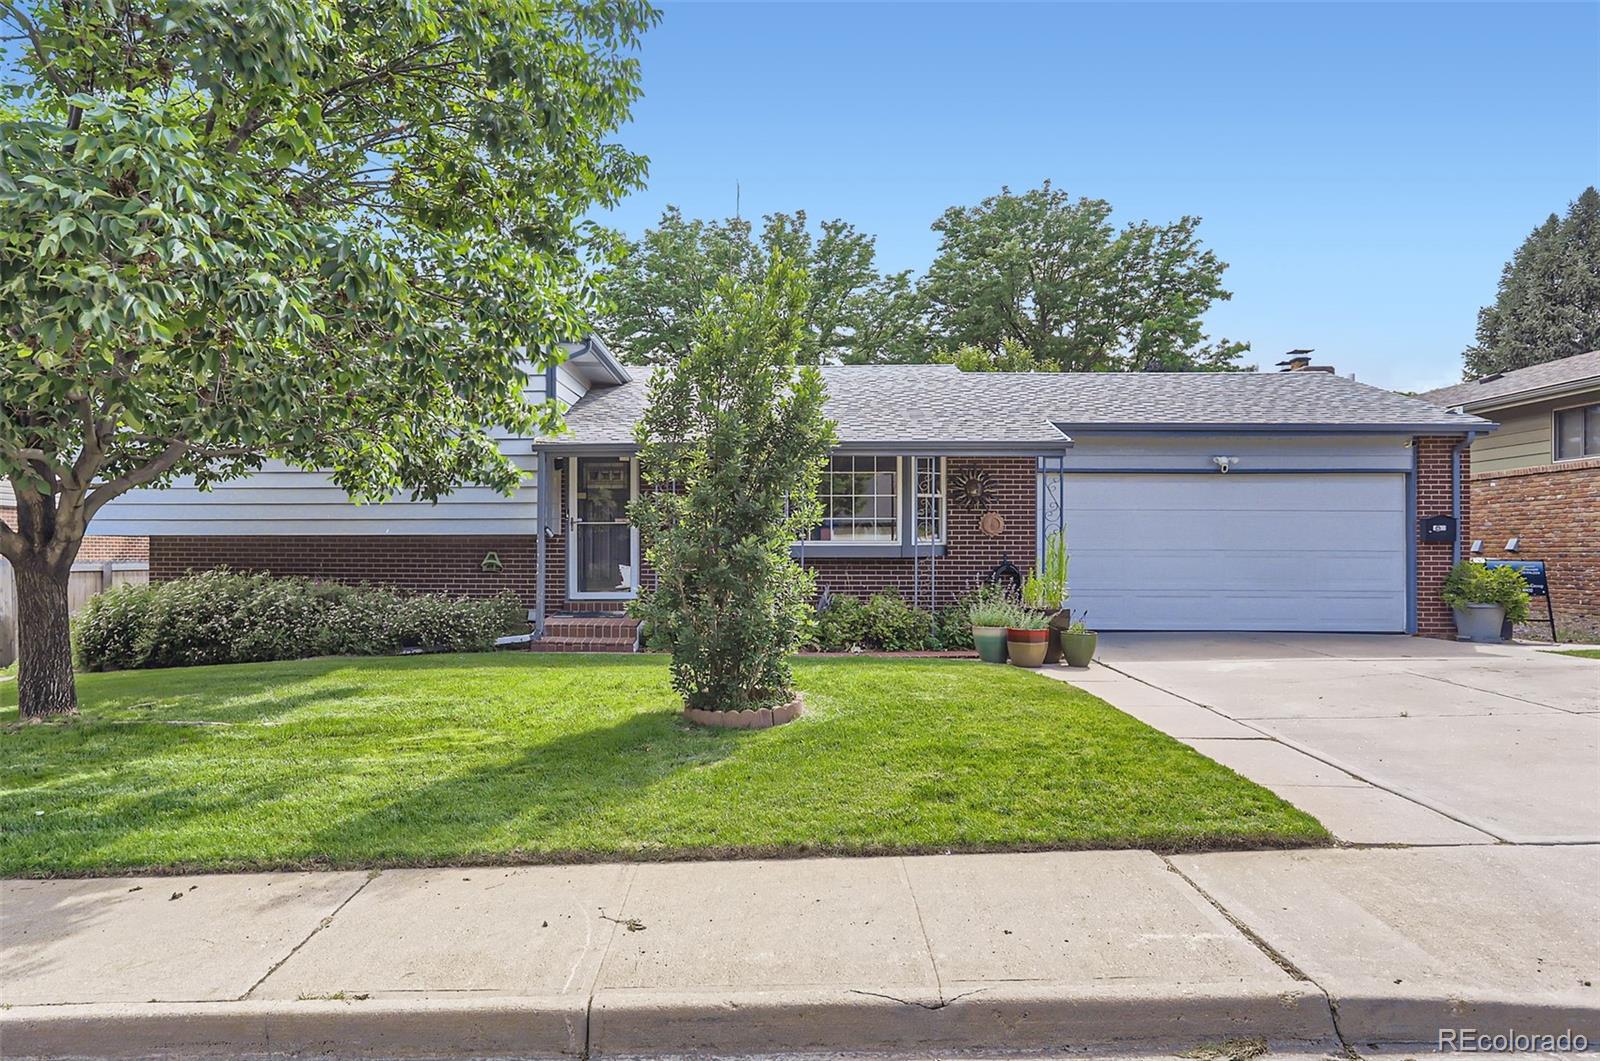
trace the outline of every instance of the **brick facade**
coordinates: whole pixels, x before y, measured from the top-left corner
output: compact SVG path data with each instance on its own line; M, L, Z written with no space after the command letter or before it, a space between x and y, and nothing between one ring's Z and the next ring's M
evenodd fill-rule
M265 572L281 576L305 576L354 583L363 581L421 591L480 597L511 593L533 607L537 564L534 537L530 536L163 536L150 538L150 579L157 582L224 565L234 571ZM481 563L489 552L495 553L503 565L500 571L484 571Z
M77 562L92 563L117 562L142 562L148 560L149 553L148 538L132 536L88 535L82 541L77 558ZM16 528L16 508L0 506L0 520L12 528Z
M1473 474L1470 486L1472 509L1471 537L1483 540L1483 557L1546 560L1558 628L1587 639L1600 636L1600 458ZM1534 619L1544 618L1544 601L1534 600L1531 609ZM1512 536L1521 538L1517 553L1507 553L1503 547ZM1548 628L1531 622L1529 628L1547 634Z
M955 504L948 505L945 556L935 560L928 558L806 558L805 566L816 573L818 589L863 598L885 590L896 593L908 602L916 599L925 609L936 588L936 606L948 605L975 589L1002 560L1009 560L1025 573L1036 561L1037 507L1036 461L1032 458L989 458L947 458L947 482L954 482L959 475L979 469L988 471L995 494L994 510L1004 520L1004 530L993 539L978 529L979 514Z
M1416 544L1416 573L1417 633L1422 636L1453 639L1456 634L1452 610L1439 598L1443 582L1454 562L1454 550L1451 543L1428 544L1418 540ZM1452 506L1452 454L1462 438L1450 436L1417 438L1416 513L1418 517L1451 513ZM1471 499L1468 481L1470 473L1470 452L1464 448L1461 453L1462 509L1458 533L1462 539L1464 556L1468 529L1471 525ZM1407 532L1417 536L1420 530L1414 525Z
M390 584L418 590L484 596L511 591L530 608L535 604L538 573L536 539L530 536L293 536L163 537L150 539L150 578L160 580L222 565L238 570ZM939 607L950 604L976 587L1004 559L1025 570L1035 561L1037 514L1035 461L1031 458L948 458L950 479L979 466L989 473L997 495L994 509L1004 521L1004 530L993 539L978 529L979 514L951 504L948 511L946 555L940 559L808 557L805 565L816 572L819 588L863 598L887 590L926 606L934 590ZM1416 544L1418 634L1449 638L1455 634L1452 614L1438 596L1453 559L1450 544ZM1417 438L1417 515L1449 513L1451 504L1451 455L1459 437ZM547 612L566 611L566 535L558 534L547 539L545 577ZM1573 524L1573 548L1599 535L1591 511L1589 524ZM1477 482L1463 492L1463 527L1470 527ZM1591 500L1600 496L1600 461L1583 482ZM490 550L498 555L504 567L498 574L482 571L481 560ZM584 611L620 611L624 602L582 602ZM1586 596L1574 596L1574 601L1595 601L1595 573L1591 568ZM1579 575L1552 573L1559 585L1579 586ZM1467 486L1471 459L1463 450L1463 485ZM641 574L646 587L652 582L648 569Z

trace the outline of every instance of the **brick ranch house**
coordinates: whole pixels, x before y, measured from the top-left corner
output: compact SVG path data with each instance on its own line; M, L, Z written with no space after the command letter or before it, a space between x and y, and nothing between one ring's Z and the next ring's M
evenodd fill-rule
M1007 562L1026 571L1051 531L1065 525L1071 554L1071 605L1100 630L1377 631L1451 637L1454 627L1437 589L1462 543L1420 543L1416 517L1458 511L1464 524L1469 500L1455 487L1467 463L1464 440L1494 424L1324 372L1213 374L969 374L945 365L824 367L839 442L822 483L825 523L793 550L832 595L893 592L922 607L951 604ZM543 649L624 640L632 627L615 618L649 578L624 511L639 487L632 430L646 403L647 383L591 339L536 381L531 396L554 395L566 409L567 431L557 438L504 438L502 448L527 474L513 497L467 487L435 505L402 500L356 507L323 474L276 465L202 494L187 484L129 495L107 506L96 522L96 533L149 536L152 579L215 567L388 583L415 589L481 595L511 592L523 599Z
M1600 350L1486 377L1426 393L1419 397L1441 406L1494 419L1502 426L1494 434L1476 438L1471 445L1471 523L1469 540L1480 543L1476 556L1546 560L1558 626L1589 638L1600 637Z

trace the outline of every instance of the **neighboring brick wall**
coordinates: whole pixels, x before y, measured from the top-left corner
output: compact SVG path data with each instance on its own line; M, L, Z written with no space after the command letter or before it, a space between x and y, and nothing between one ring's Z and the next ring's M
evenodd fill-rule
M144 537L97 535L88 535L81 541L77 561L97 563L111 561L146 561L149 555L148 539ZM15 507L0 507L0 521L14 529L17 525L17 511Z
M146 562L149 556L149 539L145 537L119 536L102 536L90 535L83 539L76 559L81 562Z
M481 597L513 592L528 608L534 605L537 566L534 537L529 536L233 536L151 537L150 542L150 579L160 581L221 566L238 571L263 571L282 576L304 576L349 583L369 582L422 591ZM495 552L504 566L498 573L481 570L481 563L487 552Z
M1442 584L1453 564L1454 551L1451 543L1427 544L1418 540L1416 545L1417 561L1417 633L1422 636L1454 639L1455 635L1453 614L1440 598ZM1416 513L1418 517L1450 513L1452 505L1452 454L1461 437L1418 437L1415 442L1417 448ZM1463 540L1463 556L1471 522L1470 453L1465 447L1461 452L1462 508L1458 534ZM1414 525L1407 532L1416 536L1420 529Z
M973 590L1005 558L1026 573L1036 560L1037 532L1036 497L1037 484L1036 461L1032 458L947 458L949 483L965 472L981 469L988 471L996 494L994 510L1004 519L1004 531L996 538L987 537L978 527L979 514L952 503L948 506L946 555L934 562L925 556L919 562L909 558L807 558L805 566L816 572L818 586L834 593L865 598L882 591L894 592L910 603L914 584L921 586L917 597L926 608L936 575L938 607L950 604Z
M1585 638L1600 635L1600 458L1476 474L1471 477L1472 512L1471 537L1483 540L1482 557L1515 558L1546 561L1558 626ZM1544 619L1544 601L1532 601L1532 619ZM1506 553L1503 547L1512 536L1521 538L1517 553Z

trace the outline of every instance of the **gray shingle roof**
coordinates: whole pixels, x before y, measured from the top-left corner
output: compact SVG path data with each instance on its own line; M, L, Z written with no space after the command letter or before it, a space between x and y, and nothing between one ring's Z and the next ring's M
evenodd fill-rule
M1374 427L1402 431L1436 429L1448 432L1489 426L1481 418L1447 412L1436 405L1326 373L964 373L949 365L832 366L822 369L829 396L827 411L838 423L839 442L849 445L912 444L1057 448L1066 442L1063 432L1100 427L1200 428L1331 428ZM627 445L649 394L646 383L642 381L592 390L567 412L568 433L553 445Z
M1445 407L1480 406L1520 395L1592 381L1600 387L1600 351L1594 351L1426 392L1420 398Z

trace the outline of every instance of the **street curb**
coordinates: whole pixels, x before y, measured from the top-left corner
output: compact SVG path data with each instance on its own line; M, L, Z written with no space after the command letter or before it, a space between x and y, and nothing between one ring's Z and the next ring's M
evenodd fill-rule
M928 992L870 992L822 989L697 993L604 989L596 993L591 1011L589 1048L594 1056L652 1053L760 1053L775 1052L1039 1049L1123 1043L1199 1043L1245 1034L1276 1041L1334 1039L1333 1022L1324 995L1307 985L1291 984L1276 992L1212 986L1169 994L1131 987L1116 989L1014 984L945 984L945 1002Z
M1410 992L1400 988L1378 992L1353 992L1334 1001L1342 1036L1354 1047L1377 1041L1388 1044L1424 1044L1437 1048L1441 1030L1472 1030L1489 1036L1506 1034L1583 1036L1591 1045L1600 1043L1600 998L1583 997L1571 992L1538 999L1501 992L1465 989L1442 996L1438 993Z
M1244 1034L1275 1041L1329 1041L1335 1036L1326 998L1307 985L1291 984L1276 992L1214 986L1159 995L1147 988L1095 989L1007 984L947 985L947 1001L916 988L875 992L804 988L754 992L715 990L690 993L619 989L599 990L590 1002L582 996L454 1000L242 1001L207 1003L127 1003L17 1007L0 1013L0 1035L6 1057L127 1057L204 1052L398 1057L611 1055L677 1053L746 1054L803 1051L899 1051L921 1048L984 1050L1207 1042Z
M135 1057L173 1053L271 1053L349 1056L552 1056L581 1054L585 1046L586 1002L580 995L562 998L500 998L484 1000L232 1001L209 1003L127 1003L18 1007L0 1013L0 1039L5 1057Z

